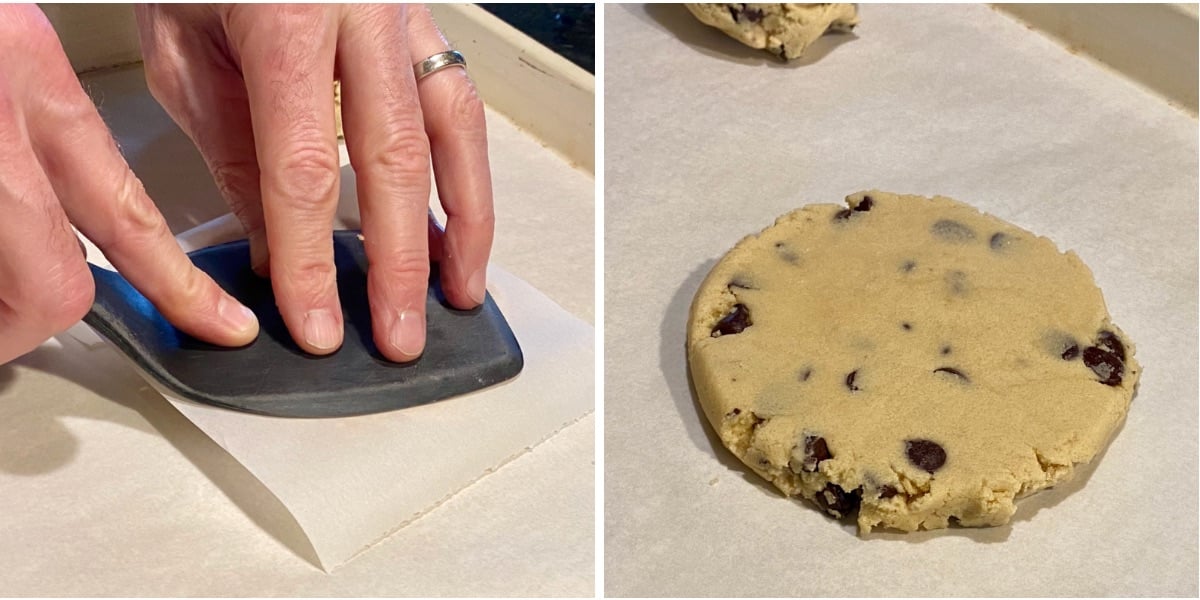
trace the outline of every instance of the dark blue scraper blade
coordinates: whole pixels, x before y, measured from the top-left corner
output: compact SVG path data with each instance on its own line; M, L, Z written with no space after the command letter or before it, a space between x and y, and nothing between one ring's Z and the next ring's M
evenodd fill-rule
M314 418L351 416L389 411L427 404L497 384L518 375L523 366L523 355L512 331L489 294L483 306L467 311L454 309L446 303L434 264L427 297L427 345L420 359L400 365L384 359L373 342L366 288L367 259L356 231L336 231L333 236L339 293L344 313L345 340L338 352L322 358L306 354L293 342L276 307L270 282L251 271L248 243L243 240L195 251L188 256L223 288L254 311L260 322L260 336L247 347L228 349L201 342L174 328L147 300L116 272L92 266L97 289L94 307L84 319L173 395L197 402L269 416Z

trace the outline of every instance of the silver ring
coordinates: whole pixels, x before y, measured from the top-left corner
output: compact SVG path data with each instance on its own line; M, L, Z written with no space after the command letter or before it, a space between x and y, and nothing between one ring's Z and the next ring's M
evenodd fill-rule
M454 50L450 50L432 55L414 66L415 75L418 81L428 76L437 71L450 67L459 67L466 68L466 61L462 54Z

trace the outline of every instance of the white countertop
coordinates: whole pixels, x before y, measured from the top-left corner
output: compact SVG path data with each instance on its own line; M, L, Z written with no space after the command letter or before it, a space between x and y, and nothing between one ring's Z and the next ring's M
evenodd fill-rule
M605 320L605 587L612 596L956 596L1197 595L1197 123L1148 92L983 5L863 5L856 35L824 38L803 61L785 65L697 23L678 5L609 5L605 12ZM788 501L739 463L716 439L689 391L684 348L686 318L694 292L716 260L745 235L759 231L785 212L808 203L840 203L848 193L869 188L955 197L1075 250L1092 269L1115 321L1134 339L1145 374L1125 424L1104 453L1073 482L1019 502L1015 520L1007 527L875 534L866 540L807 506Z

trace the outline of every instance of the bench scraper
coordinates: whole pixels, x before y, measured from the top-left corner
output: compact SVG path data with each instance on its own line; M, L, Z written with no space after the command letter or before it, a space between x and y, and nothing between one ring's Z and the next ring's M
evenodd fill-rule
M343 346L333 354L319 357L307 354L294 343L278 311L269 280L251 271L248 241L242 240L190 252L189 258L234 297L254 311L261 325L257 340L242 348L225 348L202 342L176 329L118 273L90 264L96 287L95 303L84 321L111 342L170 393L184 399L251 413L281 417L342 417L382 412L422 405L488 387L516 376L523 367L523 355L515 337L489 293L481 306L467 312L448 306L442 293L436 264L432 265L427 298L427 345L421 358L403 365L385 360L373 343L366 288L367 259L357 231L335 231L333 237L338 288L344 316L345 332Z

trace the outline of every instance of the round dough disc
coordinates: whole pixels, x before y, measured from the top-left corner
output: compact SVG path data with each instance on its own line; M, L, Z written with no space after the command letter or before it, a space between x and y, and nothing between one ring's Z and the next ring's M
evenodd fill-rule
M848 209L833 204L811 205L782 216L772 226L739 242L712 270L693 299L688 332L688 359L699 402L725 445L746 464L789 496L805 497L838 518L856 515L860 533L882 526L907 531L945 527L953 520L967 527L1006 524L1015 511L1014 500L1069 478L1077 464L1089 462L1103 447L1127 411L1140 373L1133 345L1112 322L1090 272L1073 252L1060 253L1051 241L946 197L927 198L870 191L847 196Z

